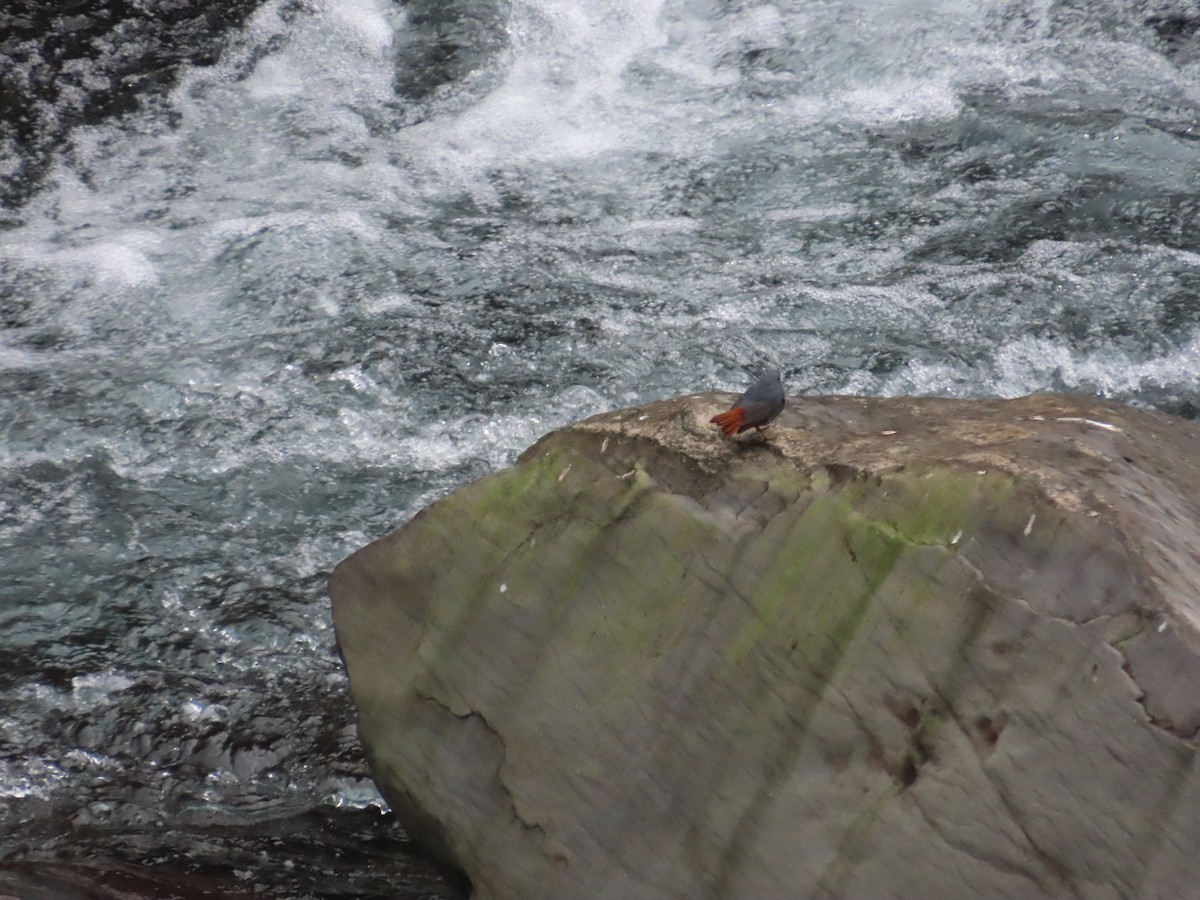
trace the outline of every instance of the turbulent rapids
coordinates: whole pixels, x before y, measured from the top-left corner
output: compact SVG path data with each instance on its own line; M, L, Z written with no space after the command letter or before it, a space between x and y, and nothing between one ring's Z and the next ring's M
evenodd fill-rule
M378 857L413 879L412 892L453 890L409 859L362 762L322 587L334 563L453 488L506 464L544 432L588 414L703 388L741 389L761 370L780 368L789 396L831 393L1009 398L1036 391L1094 394L1196 417L1200 385L1200 19L1189 2L781 3L301 0L230 3L206 17L183 3L172 17L150 20L133 4L96 0L70 17L6 11L0 139L0 534L5 548L0 609L0 816L5 864L73 863L101 869L148 863L310 894L320 873L340 872L325 894L379 891L363 866L337 863L339 851L379 832Z

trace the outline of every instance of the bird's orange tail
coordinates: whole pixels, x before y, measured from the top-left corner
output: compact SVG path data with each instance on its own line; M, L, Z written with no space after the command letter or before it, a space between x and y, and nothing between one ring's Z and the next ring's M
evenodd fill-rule
M715 423L721 428L725 435L731 436L737 433L742 423L744 413L742 409L736 407L726 412L718 414L710 419L710 422Z

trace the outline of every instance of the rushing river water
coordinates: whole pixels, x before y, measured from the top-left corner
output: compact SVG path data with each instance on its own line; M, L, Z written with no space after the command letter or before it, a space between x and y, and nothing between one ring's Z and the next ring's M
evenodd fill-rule
M139 867L285 896L454 897L452 888L410 857L363 764L323 588L333 565L452 488L504 465L543 432L588 414L700 388L739 388L766 363L782 366L790 392L1012 396L1038 391L1097 393L1194 417L1200 407L1200 16L1194 3L1117 0L813 0L793 3L726 0L269 0L246 4L186 62L146 82L129 107L89 116L91 89L111 84L102 60L122 59L122 28L110 29L93 54L48 61L45 41L3 62L14 84L51 70L56 86L0 145L0 173L8 190L0 244L0 878L135 878ZM152 882L125 881L125 890L157 896Z

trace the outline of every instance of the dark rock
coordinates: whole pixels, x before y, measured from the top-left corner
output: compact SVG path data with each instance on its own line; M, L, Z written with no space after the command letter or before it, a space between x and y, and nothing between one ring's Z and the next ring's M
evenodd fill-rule
M1151 412L1057 395L989 403L930 399L797 398L766 433L726 441L706 421L731 398L706 393L599 416L547 435L509 469L463 488L341 564L331 580L334 617L375 779L417 841L470 876L477 898L932 897L1178 897L1200 884L1200 774L1196 765L1200 663L1200 426Z
M64 140L76 125L97 123L132 111L172 87L178 67L185 63L204 65L217 61L226 31L241 26L262 0L176 0L148 3L137 0L69 0L55 4L38 0L8 0L0 10L0 141L0 179L0 206L21 204L39 185Z

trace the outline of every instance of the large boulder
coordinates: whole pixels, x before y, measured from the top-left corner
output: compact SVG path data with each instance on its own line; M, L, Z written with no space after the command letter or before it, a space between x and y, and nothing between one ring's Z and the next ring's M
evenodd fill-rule
M466 486L340 564L330 584L335 623L376 782L415 840L469 876L477 899L604 898L1193 897L1200 882L1200 654L1200 427L1160 414L1060 395L987 402L926 399L797 398L771 428L728 441L707 420L731 398L705 393L594 417L543 437L511 468Z

